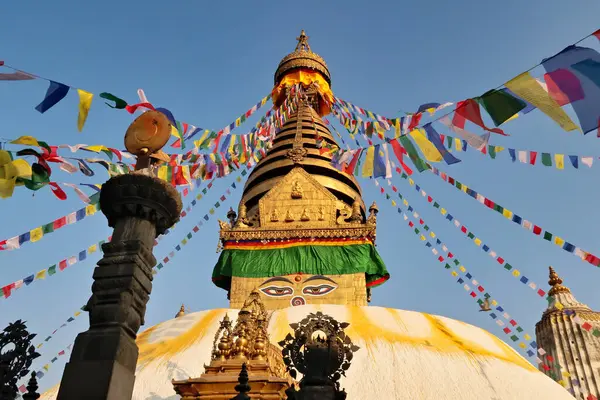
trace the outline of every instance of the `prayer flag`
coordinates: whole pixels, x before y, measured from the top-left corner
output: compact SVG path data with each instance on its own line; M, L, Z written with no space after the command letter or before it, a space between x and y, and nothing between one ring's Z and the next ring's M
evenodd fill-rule
M548 153L542 153L542 164L545 166L552 166L552 158L550 154Z
M34 108L41 113L45 112L51 108L63 99L67 94L70 88L64 84L53 81L50 81L50 84L47 90L45 97L39 105Z
M423 129L424 128L427 134L427 137L435 147L442 156L445 162L450 165L460 162L460 160L455 157L447 151L447 150L444 146L439 134L433 127L430 123L424 125Z
M421 151L427 161L434 162L440 162L442 159L442 155L434 145L428 140L424 136L419 129L415 129L409 133Z
M498 126L505 122L527 106L527 104L522 100L515 97L504 91L498 90L490 90L484 94L478 99L489 114L496 126Z
M31 80L35 79L35 77L21 71L17 71L13 73L0 73L0 81L16 81L27 80Z
M555 154L555 158L556 168L561 170L564 169L564 155L562 154Z
M536 80L527 72L522 74L505 83L506 87L518 96L521 97L535 106L551 118L564 129L569 132L578 128L566 113Z
M464 101L458 102L455 110L455 114L452 121L453 125L462 129L465 127L466 120L470 121L484 129L491 132L503 135L507 135L501 129L497 128L489 128L485 125L481 116L480 108L478 103L473 99L468 99Z
M76 89L79 95L79 103L78 124L78 128L79 132L81 132L87 119L89 111L93 98L93 94L80 89Z

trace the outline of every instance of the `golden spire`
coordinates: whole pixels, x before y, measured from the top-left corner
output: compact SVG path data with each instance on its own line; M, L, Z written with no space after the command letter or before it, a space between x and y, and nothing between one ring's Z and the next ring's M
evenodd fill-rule
M181 316L185 315L185 308L184 304L182 304L179 311L176 315L175 318L181 317Z
M563 281L558 275L551 265L549 268L549 279L548 283L552 286L548 293L551 297L552 296L558 293L571 293L568 287L562 285Z
M298 42L295 51L303 51L312 52L308 43L308 41L309 37L307 36L306 35L304 30L302 30L299 37L295 38Z
M282 59L275 73L275 83L276 86L286 73L299 69L307 69L319 72L330 85L331 83L331 77L325 60L320 56L312 51L308 42L308 37L303 29L299 37L295 38L298 42L294 51Z

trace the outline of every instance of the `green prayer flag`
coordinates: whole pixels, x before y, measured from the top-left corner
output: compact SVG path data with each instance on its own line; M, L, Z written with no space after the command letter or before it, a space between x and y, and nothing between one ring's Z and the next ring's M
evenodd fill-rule
M453 138L451 136L447 136L447 142L448 150L452 150L453 148Z
M418 228L415 228L414 230L415 234L419 234L419 232L420 232Z
M522 331L523 333L523 327L522 329L519 325L516 329L517 331L521 333Z
M450 269L452 267L447 263L446 262L445 267L446 269Z
M439 208L440 207L439 203L435 202L434 203L434 208Z
M429 231L429 229L428 225L424 225L423 228L427 231Z
M542 153L541 159L544 166L552 166L552 158L550 154L548 153Z
M504 266L505 269L510 270L512 269L512 265L511 265L508 263L507 262Z
M54 231L54 224L53 222L42 226L42 230L44 234L50 233Z
M192 238L192 234L190 231L187 235L187 238L190 239Z
M600 337L600 330L598 329L594 329L592 333L594 336L599 337Z
M456 260L455 258L454 263L457 267L460 263L461 262L457 259Z
M527 105L524 101L515 97L505 91L493 89L487 92L477 99L479 103L481 103L490 116L496 126L500 125L526 107Z
M492 145L488 145L488 153L492 159L495 159L496 157L496 146Z
M99 96L110 101L114 101L115 105L113 106L108 103L104 103L107 105L112 108L120 109L124 109L127 105L127 102L109 93L104 92L99 95Z
M462 189L462 185L459 181L455 181L455 187L459 189Z
M474 237L474 234L471 232L470 232L466 235L471 239L475 238Z
M408 136L404 135L399 137L398 139L406 151L415 166L420 173L430 168L429 167L425 162L425 161L420 158L418 153L415 147L408 137Z
M517 337L519 336L513 335L509 338L511 338L511 340L516 341L518 341L519 338Z
M503 213L504 208L501 206L497 204L494 205L494 210L500 213Z
M218 202L215 203L215 208L219 208L221 204Z
M54 275L56 272L56 265L51 265L53 266L49 267L47 271L49 276Z
M246 170L242 170L241 174L242 176L246 176L247 172Z
M543 238L548 241L551 241L552 240L552 236L554 236L549 232L545 231L544 234Z

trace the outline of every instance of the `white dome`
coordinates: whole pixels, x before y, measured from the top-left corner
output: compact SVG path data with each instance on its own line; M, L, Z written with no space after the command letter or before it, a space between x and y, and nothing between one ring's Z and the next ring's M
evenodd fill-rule
M275 311L268 326L272 344L281 341L290 330L289 324L302 320L308 313L320 311L350 325L345 331L360 349L355 355L346 378L342 378L341 385L348 392L348 399L372 400L391 399L479 400L554 399L572 400L571 395L561 386L540 372L512 348L493 335L482 329L456 320L416 312L377 307L358 307L334 305L305 305ZM209 363L214 337L220 322L226 312L234 320L239 310L216 309L192 313L151 327L139 335L137 340L140 350L133 400L175 400L180 398L174 391L171 381L199 377L204 371L204 365ZM55 399L58 390L58 385L44 394L40 399Z

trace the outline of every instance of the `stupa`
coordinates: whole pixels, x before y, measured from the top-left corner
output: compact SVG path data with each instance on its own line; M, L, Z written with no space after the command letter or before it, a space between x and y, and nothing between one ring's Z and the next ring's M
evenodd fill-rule
M567 391L532 365L502 340L480 328L448 318L412 311L369 306L370 290L391 278L375 247L378 206L365 207L359 183L354 177L331 167L331 156L319 149L318 141L338 145L321 118L328 113L332 97L330 72L323 58L313 52L303 31L293 52L282 59L276 71L273 98L276 107L290 95L290 88L303 86L296 109L277 133L267 154L257 165L247 180L237 214L230 214L230 222L220 222L221 253L212 274L213 283L228 292L231 308L189 312L145 330L136 340L140 349L133 400L180 399L228 399L232 397L242 362L251 359L248 368L252 398L284 398L282 391L291 379L281 367L279 343L292 331L290 324L296 324L309 314L320 312L350 325L344 331L360 349L354 355L351 366L341 382L350 399L370 400L393 399L511 400L518 399L572 399ZM49 390L42 398L53 399L57 390Z

